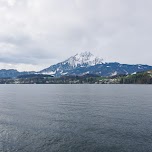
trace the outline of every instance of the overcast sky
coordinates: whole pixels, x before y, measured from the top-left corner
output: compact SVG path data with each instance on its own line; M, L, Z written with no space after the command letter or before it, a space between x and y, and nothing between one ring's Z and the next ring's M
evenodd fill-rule
M65 59L80 52L89 51L101 57L107 62L113 62L113 61L132 64L147 64L152 65L152 0L0 0L0 69L5 68L14 68L20 71L29 70L40 70Z

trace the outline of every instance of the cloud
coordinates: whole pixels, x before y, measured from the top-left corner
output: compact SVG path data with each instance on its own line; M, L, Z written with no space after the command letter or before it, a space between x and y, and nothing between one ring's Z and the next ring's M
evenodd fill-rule
M152 24L152 20L151 16L152 12L151 7L152 3L151 0L127 0L82 0L0 0L0 68L9 68L14 66L16 68L22 70L29 68L29 70L40 70L40 69L65 59L70 56L82 51L92 51L93 54L99 55L107 61L115 61L123 63L133 63L152 64L151 55Z

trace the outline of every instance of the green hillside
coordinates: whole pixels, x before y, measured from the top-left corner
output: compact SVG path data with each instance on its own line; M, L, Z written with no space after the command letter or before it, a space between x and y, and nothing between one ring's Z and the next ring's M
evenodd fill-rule
M124 76L126 77L121 77L120 79L120 83L123 84L152 84L152 71L146 71L148 72L143 72L130 75Z

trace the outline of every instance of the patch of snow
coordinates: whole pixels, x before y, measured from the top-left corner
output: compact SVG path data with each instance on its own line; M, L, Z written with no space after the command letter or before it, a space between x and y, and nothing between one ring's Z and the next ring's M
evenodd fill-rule
M103 63L103 59L98 57L96 57L92 54L89 52L83 52L85 53L76 54L76 55L69 58L69 59L63 62L70 64L70 66L75 67L79 66L81 67L85 65L89 66L98 65L96 64L101 64Z
M67 72L63 73L60 75L65 75L69 73Z
M85 75L90 73L88 70L87 72L85 72L81 75Z
M138 69L143 69L142 65L138 65Z
M63 71L62 69L60 73L63 73Z
M135 72L130 75L134 75L138 73L136 72Z
M49 75L53 75L57 72L55 71L51 71L49 72L44 72L41 74Z
M112 76L116 76L118 74L116 70L115 72L110 75Z
M129 74L128 71L124 70L126 73L127 76Z
M146 73L151 74L152 74L152 71L149 71Z

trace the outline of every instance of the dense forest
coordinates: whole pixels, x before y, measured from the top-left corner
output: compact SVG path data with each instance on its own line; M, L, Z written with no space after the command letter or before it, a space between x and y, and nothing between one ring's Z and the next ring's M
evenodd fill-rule
M121 77L120 82L122 84L152 84L152 71L147 71L149 72L143 72L135 74L130 75L123 77Z

